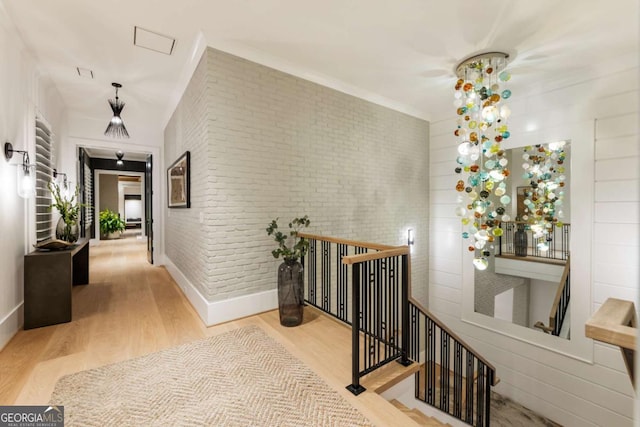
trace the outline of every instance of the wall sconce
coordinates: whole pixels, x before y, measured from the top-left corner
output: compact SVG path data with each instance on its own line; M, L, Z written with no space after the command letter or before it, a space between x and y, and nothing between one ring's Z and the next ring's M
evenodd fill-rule
M6 142L4 146L4 154L7 161L9 161L13 156L14 151L23 155L22 162L22 167L18 169L17 181L18 185L18 195L23 198L29 198L35 195L35 174L30 170L34 165L29 165L29 155L27 151L19 150L14 150L12 145L10 142Z
M414 245L414 238L413 229L409 228L407 232L407 243L409 246Z
M63 181L62 183L65 189L68 188L68 183L67 174L65 173L58 172L57 169L53 169L53 176L57 181L58 176L62 175L63 177L64 175Z

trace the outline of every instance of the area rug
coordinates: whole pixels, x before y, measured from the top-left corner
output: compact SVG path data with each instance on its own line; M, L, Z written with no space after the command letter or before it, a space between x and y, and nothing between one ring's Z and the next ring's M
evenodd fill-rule
M64 405L66 426L275 426L371 426L370 422L319 377L278 343L269 337L258 326L250 326L216 336L147 355L139 358L65 376L58 381L51 398L51 404Z

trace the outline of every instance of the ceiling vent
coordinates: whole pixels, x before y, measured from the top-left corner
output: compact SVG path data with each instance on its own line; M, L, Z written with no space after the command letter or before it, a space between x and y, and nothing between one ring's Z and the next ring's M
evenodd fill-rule
M93 79L94 77L93 71L89 69L78 67L76 67L78 75L82 78Z
M162 53L167 55L171 55L175 45L176 41L174 38L135 26L134 29L134 45L147 49Z

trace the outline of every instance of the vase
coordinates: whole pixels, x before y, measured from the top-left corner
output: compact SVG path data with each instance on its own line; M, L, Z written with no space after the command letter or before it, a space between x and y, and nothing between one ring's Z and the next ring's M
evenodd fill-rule
M303 267L300 262L294 259L287 259L279 266L278 273L278 301L280 321L281 325L289 327L301 325L303 318L304 290L303 273Z
M527 234L524 229L524 226L519 225L517 230L514 234L515 255L518 256L523 256L521 257L527 256L527 252L528 240Z
M61 216L57 223L55 235L58 240L62 240L71 243L73 243L77 241L79 237L79 228L77 222L69 223L65 222Z

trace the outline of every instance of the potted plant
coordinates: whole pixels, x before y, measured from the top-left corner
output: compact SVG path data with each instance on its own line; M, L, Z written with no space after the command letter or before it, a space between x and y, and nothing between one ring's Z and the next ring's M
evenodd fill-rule
M121 219L119 214L109 209L105 209L99 213L100 231L104 235L109 239L114 239L119 238L122 232L125 228L125 222Z
M285 261L278 267L278 299L280 322L283 326L296 326L302 323L303 315L304 294L303 265L297 260L308 252L309 242L297 236L300 229L308 227L311 222L306 215L300 218L295 218L288 224L289 228L288 233L278 230L277 218L270 223L266 230L269 236L273 236L279 246L271 252L274 258L282 257Z
M79 236L79 228L78 223L81 204L78 203L79 189L77 186L73 195L69 196L63 193L58 185L54 182L49 182L48 187L52 195L54 201L49 208L55 207L58 211L60 215L56 228L56 238L71 243L77 242Z

